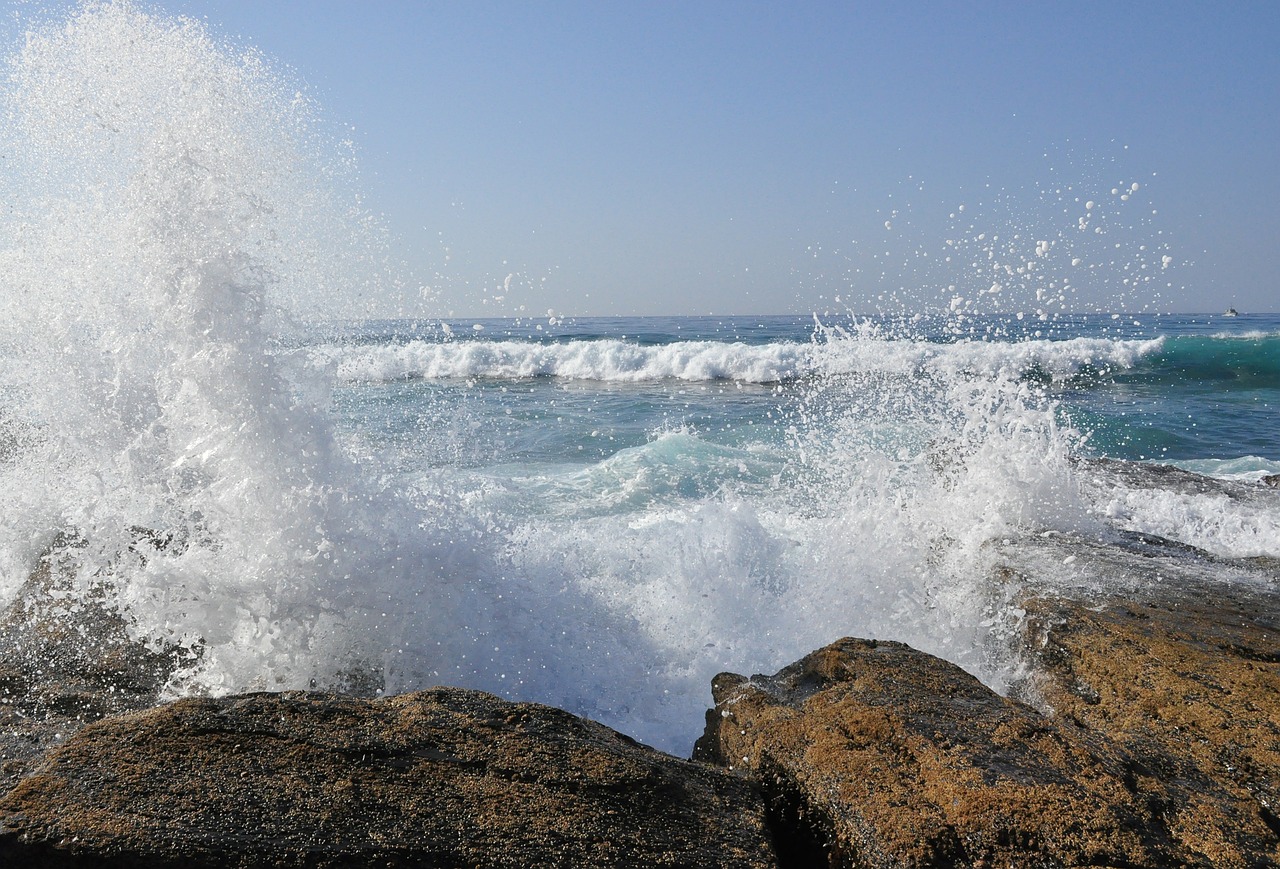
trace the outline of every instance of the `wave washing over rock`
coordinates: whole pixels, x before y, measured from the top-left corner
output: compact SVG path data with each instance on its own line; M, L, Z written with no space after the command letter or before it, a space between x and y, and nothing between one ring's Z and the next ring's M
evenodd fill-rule
M282 87L261 57L220 47L196 21L156 19L127 4L90 4L65 24L37 30L8 66L5 199L11 206L3 222L3 430L5 434L2 587L11 596L39 553L59 533L78 537L76 594L100 593L117 602L132 633L156 645L186 648L192 665L173 676L170 693L378 681L394 642L377 622L391 608L413 620L420 611L408 584L444 570L430 554L430 543L401 543L419 533L420 516L375 488L336 445L318 385L300 379L287 357L271 352L272 337L287 324L280 303L362 277L329 246L335 232L350 236L349 259L358 259L362 228L327 180L339 167L323 161L322 137L305 99Z
M234 840L240 865L600 862L673 862L733 817L737 866L831 858L841 865L981 865L992 860L1249 866L1276 859L1275 759L1277 512L1279 323L1246 315L1234 323L1055 313L1042 300L1066 294L1055 267L1096 275L1086 246L1036 244L1034 269L1003 265L1003 299L1026 293L1028 316L985 316L962 304L942 318L687 318L463 324L351 322L343 300L396 278L370 270L381 244L354 196L349 162L312 104L256 53L216 40L201 23L153 15L129 3L92 3L32 31L5 66L0 276L0 782L0 854L61 865L150 860L156 865L224 865ZM888 756L917 759L919 780L894 766L885 792L922 792L903 817L856 788ZM690 751L716 678L716 709L698 752L733 775L643 749L581 715L669 751ZM444 811L407 793L425 787L463 794L447 827L427 834L403 820ZM256 827L250 804L284 782L307 812L279 805L282 828ZM129 823L152 792L169 793L166 837ZM560 825L499 822L518 803L571 819ZM1032 822L1046 807L1080 810L1062 836ZM809 726L794 720L845 740L807 758ZM1061 769L1042 767L1025 746L1053 744ZM1119 666L1160 650L1172 670ZM672 826L666 796L702 818ZM523 858L503 858L503 837L523 837ZM968 743L964 732L995 728L995 744ZM1199 623L1178 613L1223 598ZM280 715L297 724L287 733L257 726ZM615 797L634 782L647 807ZM211 785L219 769L247 784ZM779 673L745 682L718 673ZM1184 752L1178 733L1206 741ZM1085 811L1106 790L1111 808Z

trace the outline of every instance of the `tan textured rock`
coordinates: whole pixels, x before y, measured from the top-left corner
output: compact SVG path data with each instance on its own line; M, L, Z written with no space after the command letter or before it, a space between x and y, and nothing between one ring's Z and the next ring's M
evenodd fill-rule
M375 701L299 692L188 701L90 724L53 753L0 803L0 865L29 867L82 865L205 866L595 866L624 865L758 867L775 865L763 822L763 806L752 784L715 768L666 756L597 724L549 707L509 703L477 691L437 689Z
M777 843L781 856L850 867L1180 865L1179 851L1149 807L1134 798L1125 758L1081 730L1049 720L1028 706L999 697L957 667L898 643L845 639L817 651L772 677L719 676L714 685L716 704L694 755L744 770L761 781L777 827L794 829L808 835Z
M1138 785L1158 805L1174 836L1193 854L1219 868L1280 864L1280 594L1257 584L1234 587L1184 585L1091 608L1053 597L1029 600L1029 645L1037 665L1033 691L1055 715L1105 736L1129 755Z
M1130 758L1134 786L1154 808L1191 861L1217 867L1280 866L1280 636L1280 562L1270 556L1224 556L1149 534L1125 533L1104 541L1066 534L1019 540L1003 551L1008 563L1003 579L1021 586L1027 619L1020 647L1031 673L1020 695L1054 717L1105 739ZM1151 472L1178 490L1250 502L1253 509L1264 510L1273 502L1258 498L1261 488L1212 480L1173 469L1127 469L1139 486Z
M1056 533L1005 542L993 585L1026 609L1022 629L1008 638L1031 674L1013 692L1028 705L1001 700L954 668L897 644L842 640L772 677L718 677L715 709L698 755L742 767L761 778L775 818L796 818L823 847L809 853L849 866L1085 865L1095 860L1118 865L1246 867L1280 866L1280 566L1270 557L1227 558L1146 534L1121 534L1106 541ZM1220 485L1186 474L1182 486ZM1231 497L1253 497L1243 487Z

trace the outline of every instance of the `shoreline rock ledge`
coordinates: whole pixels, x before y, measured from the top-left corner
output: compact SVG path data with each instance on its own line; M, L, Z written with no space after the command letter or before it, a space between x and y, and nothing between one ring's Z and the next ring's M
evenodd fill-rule
M180 652L150 650L130 639L124 619L99 594L78 592L72 584L79 541L69 534L55 541L0 619L0 867L19 869L54 867L169 869L241 867L462 867L589 866L771 867L777 865L757 785L721 769L664 754L592 721L544 705L506 701L482 692L447 687L378 699L310 692L265 693L159 702L168 675L187 661Z
M767 867L776 865L755 784L710 766L670 757L589 720L544 705L508 702L478 691L442 688L374 700L301 692L186 700L89 724L50 754L0 802L0 865L19 867L207 867L596 866Z
M799 828L815 865L863 867L1007 866L1181 866L1177 848L1151 807L1134 798L1127 760L1102 741L1059 724L1026 705L1000 697L959 668L900 643L846 638L819 650L770 677L717 676L712 688L717 703L693 756L745 772L762 783L775 823Z
M60 562L71 550L51 551L0 620L0 866L201 869L205 867L511 867L538 866L818 867L849 869L1066 869L1086 866L1255 868L1280 866L1280 572L1272 559L1221 560L1144 538L1094 551L1071 540L1022 543L1021 565L1073 556L1088 594L1065 594L1008 571L992 579L1009 583L1026 618L1010 642L1028 675L1005 699L956 666L900 643L846 637L769 676L718 675L712 684L715 703L691 761L672 757L566 711L450 687L376 699L302 691L188 699L158 706L159 688L181 656L137 647L104 599L55 593L69 580Z
M845 638L768 677L719 674L712 684L716 703L693 755L758 781L765 795L771 828L791 831L777 842L780 858L795 865L885 869L936 867L1280 867L1280 596L1270 584L1230 588L1188 584L1086 606L1054 595L1026 598L1027 629L1021 640L1030 675L1017 692L1037 705L998 696L960 668L900 643Z

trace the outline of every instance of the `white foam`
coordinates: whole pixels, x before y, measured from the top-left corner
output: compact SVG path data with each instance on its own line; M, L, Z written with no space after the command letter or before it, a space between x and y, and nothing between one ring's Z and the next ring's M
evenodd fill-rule
M900 374L934 373L951 376L967 375L1016 379L1031 372L1038 372L1055 381L1067 380L1087 368L1132 368L1143 358L1159 351L1163 345L1163 339L1144 340L1116 340L1093 338L1077 338L1059 341L1033 340L1002 342L969 340L944 344L915 341L861 337L855 341L831 341L823 352L822 367L826 373L878 372Z
M1190 545L1217 555L1236 558L1264 556L1280 557L1280 516L1276 509L1280 499L1272 492L1260 492L1260 499L1249 504L1224 493L1192 494L1156 489L1133 489L1118 487L1101 506L1106 516L1124 529L1158 536Z
M1280 461L1250 455L1227 459L1210 459L1181 461L1173 463L1178 467L1191 472L1226 480L1249 482L1256 482L1269 475L1280 474Z
M403 379L509 379L548 377L601 382L698 381L728 380L749 383L774 383L808 376L858 372L912 375L923 372L1016 377L1035 371L1056 381L1069 379L1086 368L1129 368L1161 348L1163 338L1137 342L1082 337L1063 341L1033 340L1014 342L969 341L938 343L859 336L859 341L835 339L811 344L777 343L762 345L697 341L648 346L613 339L546 344L514 341L412 341L396 346L319 348L314 354L319 363L332 368L339 379L348 382L382 382Z
M33 30L12 62L4 93L5 212L0 217L0 343L7 348L4 414L35 434L0 471L0 565L7 594L20 585L40 549L62 528L84 537L79 581L108 584L140 638L198 647L203 659L175 681L174 690L300 687L333 683L348 667L377 665L397 640L376 623L389 598L407 594L406 571L434 569L431 556L402 547L396 538L417 520L394 499L381 496L336 447L322 407L324 389L269 345L278 301L305 299L312 288L370 279L359 272L361 221L334 185L341 159L328 163L307 102L270 73L259 56L218 46L197 21L159 19L124 4L87 4L64 22ZM136 527L172 537L170 547L137 556Z
M1226 340L1256 341L1272 339L1280 337L1280 332L1270 332L1258 329L1241 332L1218 332L1213 334L1213 339Z
M330 348L326 353L342 381L385 381L409 378L438 379L558 377L577 380L637 382L671 379L689 381L733 380L751 383L770 383L795 378L812 369L810 346L789 343L753 346L740 343L686 342L660 346L644 346L613 339L554 344L508 341L497 342L453 341L442 343L415 341L391 347Z
M688 750L717 670L771 671L846 633L903 640L957 662L998 686L1010 677L1007 637L1020 619L1013 584L992 582L993 542L1023 532L1097 530L1104 522L1081 493L1070 457L1081 436L1060 426L1048 386L1092 368L1132 367L1162 346L1159 341L926 342L826 330L813 344L725 344L689 341L656 348L625 342L411 342L397 347L320 347L312 363L273 344L277 305L365 280L351 202L325 185L335 174L307 106L254 56L216 44L199 23L156 18L124 5L92 5L27 41L4 93L9 118L0 152L12 160L0 223L0 346L5 354L0 421L0 593L11 594L56 530L70 527L87 537L81 579L107 582L138 637L199 647L204 658L171 686L174 692L341 686L345 670L364 668L394 690L453 683L565 706L672 750ZM328 374L342 382L545 377L601 381L784 381L801 396L755 451L710 443L694 430L665 430L600 462L531 468L470 467L425 443L466 440L465 409L427 422L412 470L340 445L326 411ZM1193 515L1135 497L1117 505L1117 522L1209 524L1212 503ZM135 526L174 535L172 545L134 557ZM1204 532L1244 541L1245 527Z

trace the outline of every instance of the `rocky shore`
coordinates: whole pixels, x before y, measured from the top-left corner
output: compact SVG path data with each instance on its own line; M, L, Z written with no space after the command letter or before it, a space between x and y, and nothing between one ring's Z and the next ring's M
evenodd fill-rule
M158 688L177 662L175 653L132 645L120 617L98 600L60 595L60 560L73 544L51 551L0 621L0 866L106 866L687 866L979 867L1174 866L1257 867L1280 865L1280 566L1268 559L1223 560L1151 537L1096 541L1038 537L1007 544L993 582L1015 590L1022 619L1012 643L1026 670L1010 697L999 696L959 668L897 642L842 638L772 675L718 675L705 730L690 761L669 756L569 712L450 687L379 699L299 692L190 699L157 706ZM1080 587L1038 583L1035 566L1069 559Z

